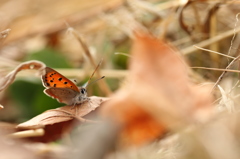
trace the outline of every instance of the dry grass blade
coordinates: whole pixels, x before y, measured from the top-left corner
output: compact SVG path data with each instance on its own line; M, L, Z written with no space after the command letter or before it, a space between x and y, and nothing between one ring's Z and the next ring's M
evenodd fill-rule
M76 31L72 28L68 28L68 31L70 31L78 41L79 43L83 49L86 55L93 66L95 69L97 66L97 65L94 60L87 45ZM99 86L104 93L109 96L112 92L105 81L103 80L102 80L99 82ZM103 76L101 75L99 70L97 70L96 73L99 79L100 78Z
M198 69L202 69L211 70L218 71L231 72L240 73L240 71L238 70L224 69L215 68L201 67L192 67L190 68Z
M201 50L213 53L223 56L233 59L234 59L236 58L225 54L224 54L214 51L207 49L202 48L195 45L193 46Z
M101 70L102 74L104 74L106 77L111 78L123 78L128 76L129 72L128 70L115 70L109 69L107 70L103 69L105 70ZM66 76L67 77L71 77L69 78L75 77L73 78L77 77L82 78L86 75L85 74L83 69L54 69L59 72L60 72ZM29 77L31 74L31 72L21 72L19 75L19 77Z
M204 47L208 46L213 43L217 42L221 40L231 36L239 32L240 32L240 27L238 27L234 30L230 30L220 34L214 37L208 39L197 44L194 44L200 47ZM192 46L186 48L182 50L180 51L185 55L192 53L197 50L197 49Z

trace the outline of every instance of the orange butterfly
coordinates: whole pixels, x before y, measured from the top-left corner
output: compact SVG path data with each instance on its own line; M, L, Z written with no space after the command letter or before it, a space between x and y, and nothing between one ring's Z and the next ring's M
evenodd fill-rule
M58 100L58 102L64 103L68 105L82 104L83 103L86 101L90 100L89 99L87 96L87 91L86 89L92 77L100 65L102 61L101 61L96 68L88 81L85 86L79 87L67 78L58 72L51 68L47 67L45 69L45 73L46 74L42 75L42 81L43 85L46 89L44 91L45 94L49 96ZM99 79L93 82L91 83L93 83L103 78L104 78L104 76Z

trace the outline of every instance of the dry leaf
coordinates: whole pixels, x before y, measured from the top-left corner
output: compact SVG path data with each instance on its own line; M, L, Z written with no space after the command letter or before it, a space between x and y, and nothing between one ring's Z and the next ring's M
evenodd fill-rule
M23 71L21 70L26 70L35 69L39 71L39 75L40 74L44 73L42 72L46 66L45 64L39 61L33 60L31 61L29 61L22 63L18 66L12 71L4 77L5 78L0 79L0 91L4 90L6 88L12 83L13 83L14 80L18 72Z
M36 141L45 142L49 142L54 141L60 138L65 134L70 131L72 127L75 123L76 119L81 123L83 122L87 122L89 121L81 117L83 117L91 112L101 105L103 102L107 100L106 98L96 97L93 96L88 98L91 100L80 105L70 106L65 106L55 109L48 110L37 116L31 119L30 120L20 124L16 127L19 129L31 129L44 128L45 132L44 136L31 138L32 140Z
M103 108L102 111L103 116L106 116L118 123L123 125L123 135L128 144L142 144L162 136L167 131L171 128L175 130L193 122L198 121L206 120L211 113L211 103L212 99L207 89L198 87L190 82L187 73L187 67L177 51L166 43L149 35L137 33L134 41L132 51L132 56L130 64L130 72L128 78L129 82L127 87L120 89Z

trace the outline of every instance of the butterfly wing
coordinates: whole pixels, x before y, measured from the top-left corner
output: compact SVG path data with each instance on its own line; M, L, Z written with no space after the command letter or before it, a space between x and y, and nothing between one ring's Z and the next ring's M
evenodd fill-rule
M42 75L42 82L44 86L44 87L49 88L68 88L73 90L77 92L79 92L79 90L77 86L71 81L64 76L53 69L52 69L48 67L46 67L45 69L45 73L46 74Z
M66 105L70 105L74 104L75 97L79 94L78 92L72 89L68 88L48 88L44 90L44 93L49 96L53 98L58 100L58 102L68 104Z

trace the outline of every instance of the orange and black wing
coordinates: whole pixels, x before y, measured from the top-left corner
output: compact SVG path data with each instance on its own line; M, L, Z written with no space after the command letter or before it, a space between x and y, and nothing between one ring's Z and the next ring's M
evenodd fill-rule
M67 78L53 69L52 69L48 67L46 67L45 69L45 73L46 74L42 75L42 79L43 85L47 88L68 88L73 90L79 92L79 90L77 86L71 81Z

